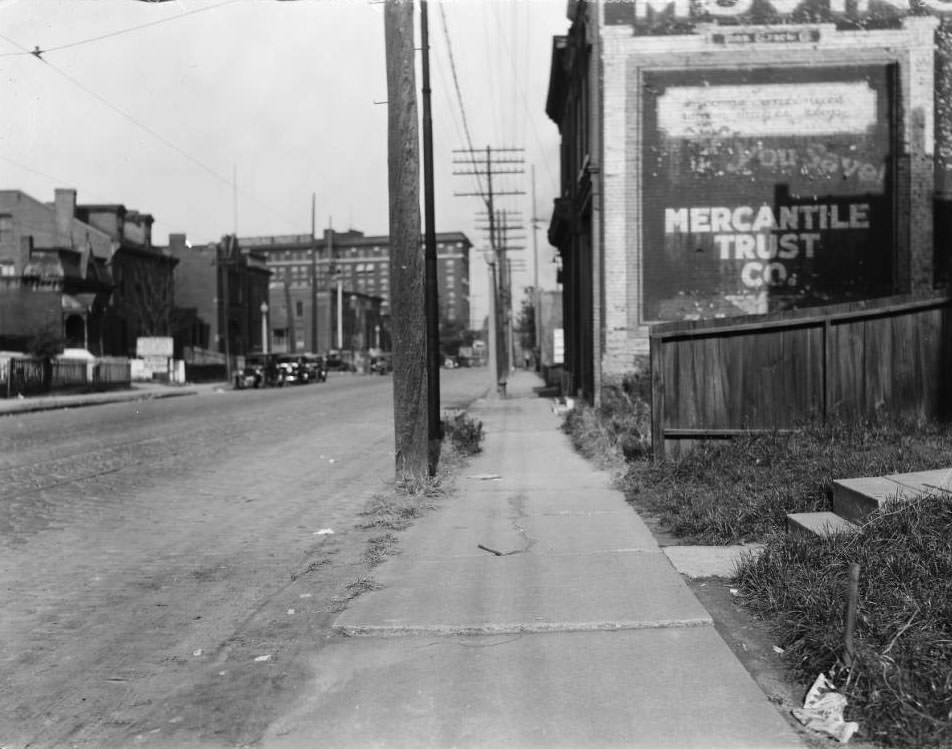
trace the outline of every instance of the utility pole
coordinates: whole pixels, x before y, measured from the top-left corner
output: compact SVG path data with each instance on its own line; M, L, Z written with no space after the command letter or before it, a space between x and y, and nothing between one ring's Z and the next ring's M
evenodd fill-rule
M466 175L486 178L487 190L474 193L455 193L456 196L475 196L483 199L489 222L490 247L493 254L494 277L497 281L489 291L497 296L493 299L495 312L490 318L492 337L492 325L496 328L496 369L495 374L498 393L505 395L509 369L509 351L511 347L508 341L506 319L512 316L502 287L505 274L504 261L505 248L501 246L496 226L497 221L495 203L496 197L523 195L523 190L493 191L493 176L523 174L523 169L518 167L525 162L520 155L525 149L513 148L493 148L487 145L485 149L485 165L478 162L476 149L454 149L454 164L470 166L473 171L453 171L457 175Z
M488 363L490 371L494 373L498 372L498 332L496 324L496 308L498 303L497 288L497 265L494 254L490 254L491 259L487 261L487 269L489 274L488 317L489 323L487 347L488 353Z
M531 205L531 218L533 253L533 321L534 325L533 338L533 352L534 364L537 371L541 371L540 363L541 349L541 319L542 297L539 285L539 264L537 236L539 220L536 216L536 193L535 164L531 168L531 182L532 186Z
M524 229L520 212L500 209L495 212L495 218L489 222L489 226L483 225L477 227L485 230L489 229L495 237L495 254L497 269L497 293L498 297L496 323L500 332L497 340L499 349L497 360L501 371L507 372L513 367L515 360L515 341L513 333L513 304L512 277L513 261L509 256L510 252L525 250L525 245L513 245L511 240L525 240ZM488 218L485 214L480 213L476 216L481 219Z
M419 190L419 133L416 102L413 14L413 0L386 0L384 8L388 110L389 221L391 245L391 306L393 326L393 362L394 418L397 478L426 476L429 472L427 409L428 405L426 333L425 258L421 241Z
M232 379L232 368L230 352L230 307L229 284L229 270L231 257L231 235L225 235L219 245L219 266L221 273L221 284L220 288L222 299L220 306L222 311L222 327L224 339L224 351L226 362L226 377L230 383Z
M317 324L318 320L317 305L317 266L316 227L316 193L312 193L311 228L310 264L311 318L311 342L310 353L318 353L318 328Z
M428 9L427 0L421 0L422 94L423 112L424 221L425 225L425 310L427 326L427 384L428 406L429 468L430 475L435 475L439 458L442 436L442 428L440 404L440 371L439 316L434 191L432 121L429 58Z
M343 282L342 273L335 260L333 220L330 216L328 222L328 228L325 233L328 251L329 265L328 280L329 289L331 282L336 283L336 330L335 347L339 352L343 347L343 307L342 298Z

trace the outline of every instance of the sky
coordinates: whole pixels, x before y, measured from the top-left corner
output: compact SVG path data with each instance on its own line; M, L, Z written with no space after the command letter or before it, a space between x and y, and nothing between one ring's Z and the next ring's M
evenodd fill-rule
M154 216L153 243L165 245L169 233L184 232L193 245L215 241L227 233L249 236L311 233L313 195L318 236L325 227L388 235L387 118L383 3L367 0L173 0L0 0L0 189L19 189L41 201L52 201L55 187L76 188L79 203L117 203ZM453 174L467 169L453 149L520 148L522 174L497 177L495 189L525 193L496 200L497 209L511 211L525 226L522 252L513 252L515 290L532 284L537 257L540 288L555 289L554 251L545 238L553 200L558 194L558 128L544 115L553 36L567 33L566 0L429 0L436 231L463 231L474 244L471 262L472 321L479 325L488 307L484 201L454 194L478 191L474 177ZM419 2L415 3L415 44L420 47ZM417 60L418 109L422 114L422 78ZM532 217L538 219L534 248Z

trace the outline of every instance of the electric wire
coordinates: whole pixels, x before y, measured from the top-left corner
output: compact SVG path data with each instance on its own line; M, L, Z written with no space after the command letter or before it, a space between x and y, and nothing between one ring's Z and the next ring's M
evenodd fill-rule
M485 64L490 84L490 91L489 100L492 117L492 128L498 138L497 143L505 138L504 115L502 111L505 106L498 106L497 97L501 98L503 88L498 66L498 55L493 53L489 43L489 34L485 32L482 36L485 52ZM483 3L481 8L483 17L483 25L486 30L491 28L488 15L491 11L496 17L496 3Z
M488 199L483 187L475 156L475 151L469 127L462 95L459 83L444 6L442 1L439 6L444 36L455 90L457 97L470 157L474 169L478 192L484 201Z
M225 185L234 188L234 180L223 175L201 160L187 152L161 134L84 84L45 58L37 56L39 61L51 70L88 95L115 112L132 124L162 144ZM267 207L273 215L284 220L289 220L258 197L239 189L239 193L247 196L263 207ZM0 33L1 38L21 50L25 49L22 45ZM227 0L228 4L239 0Z
M87 45L138 31L147 28L179 20L188 16L209 11L245 0L224 0L214 5L184 11L176 15L154 20L148 22L87 38L43 49L37 48L31 51L17 44L6 37L1 37L22 50L20 52L0 54L2 57L28 55L42 56L50 53Z
M451 84L448 80L444 65L442 63L445 58L445 50L432 44L432 48L436 51L439 58L438 63L433 66L437 73L441 85L437 87L442 97L443 102L454 130L456 138L456 142L461 143L465 141L465 137L451 93Z
M58 184L64 184L67 182L60 180L54 176L26 165L8 157L0 155L0 160L12 165L17 168L45 178L57 183Z
M535 119L528 103L529 99L511 47L507 40L497 16L497 25L499 25L501 39L512 69L515 90L518 94L517 98L521 101L526 114L526 119L530 124L535 142L540 152L544 151L541 139L536 126ZM543 165L551 182L557 184L548 161L543 159Z

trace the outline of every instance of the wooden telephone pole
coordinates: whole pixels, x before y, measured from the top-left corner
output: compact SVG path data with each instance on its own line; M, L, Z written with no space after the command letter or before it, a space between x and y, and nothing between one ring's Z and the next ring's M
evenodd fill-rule
M427 340L425 285L426 267L421 238L419 155L419 133L416 99L413 18L412 0L386 0L384 10L388 107L389 220L391 251L391 305L393 332L393 363L394 419L397 477L413 476L424 477L430 473L429 450Z
M511 294L508 288L506 246L501 236L505 230L505 223L500 227L495 202L495 198L525 194L520 190L494 190L492 177L500 175L522 174L524 160L521 155L524 149L518 148L494 148L485 146L485 163L480 163L477 149L454 149L454 165L471 167L469 171L455 170L454 174L486 178L487 190L474 193L455 193L456 197L469 196L480 197L485 204L494 273L490 289L494 304L490 320L491 333L495 329L496 370L494 374L499 394L505 395L510 366L511 344Z

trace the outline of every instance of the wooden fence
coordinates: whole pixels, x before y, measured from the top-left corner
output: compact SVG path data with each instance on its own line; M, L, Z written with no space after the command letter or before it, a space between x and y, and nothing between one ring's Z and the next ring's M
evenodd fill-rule
M38 359L26 358L10 358L4 370L5 376L2 389L0 391L7 398L20 395L27 396L41 394L48 391L49 385L46 372L42 361Z
M4 361L0 367L0 397L32 396L54 392L81 392L128 387L131 382L129 359L106 357L89 363L85 360L55 359L49 362L26 356L16 356Z
M131 382L131 367L129 359L118 357L103 357L97 359L92 369L92 385L94 389L100 390L118 387L128 387Z
M727 438L747 431L795 428L809 421L870 416L878 412L946 420L952 417L952 294L926 297L893 297L865 302L755 316L657 324L649 331L652 380L652 444L655 457L676 457L700 440Z

